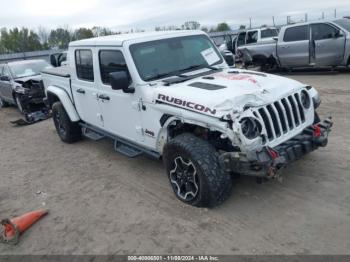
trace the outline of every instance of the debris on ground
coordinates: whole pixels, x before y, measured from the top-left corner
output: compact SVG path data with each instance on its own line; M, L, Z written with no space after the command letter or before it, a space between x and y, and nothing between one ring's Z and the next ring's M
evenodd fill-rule
M48 210L37 210L39 211L35 211L27 213L23 215L10 220L11 219L5 219L1 221L1 225L3 226L1 230L0 241L2 243L4 243L16 245L19 241L19 236L40 219L44 216L48 214Z

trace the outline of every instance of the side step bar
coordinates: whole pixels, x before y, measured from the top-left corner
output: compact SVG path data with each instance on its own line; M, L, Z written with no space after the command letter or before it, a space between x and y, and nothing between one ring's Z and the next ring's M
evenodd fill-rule
M142 154L143 152L140 150L136 148L131 145L129 145L125 143L121 142L117 140L115 140L114 143L114 147L115 151L116 151L129 157L132 158L136 157Z
M86 127L83 127L82 130L82 134L86 137L92 140L97 141L98 141L106 137L107 136L101 135L101 134L94 131Z
M158 159L161 157L159 153L156 152L143 147L135 143L119 137L98 128L85 123L80 123L84 136L93 140L96 141L107 137L113 140L114 140L114 147L115 151L132 158L136 157L144 153L150 156Z

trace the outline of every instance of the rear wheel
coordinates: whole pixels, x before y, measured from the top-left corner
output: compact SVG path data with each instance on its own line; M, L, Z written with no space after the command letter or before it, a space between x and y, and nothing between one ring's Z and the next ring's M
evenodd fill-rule
M72 122L69 117L61 102L55 102L52 107L52 115L55 126L58 134L62 141L68 143L73 143L81 139L82 131L81 133L81 128L77 122Z
M218 154L213 146L206 141L191 134L185 133L176 137L167 144L164 149L163 160L170 183L178 199L187 204L199 207L212 207L220 204L226 200L230 194L232 185L230 175L222 170L219 164Z

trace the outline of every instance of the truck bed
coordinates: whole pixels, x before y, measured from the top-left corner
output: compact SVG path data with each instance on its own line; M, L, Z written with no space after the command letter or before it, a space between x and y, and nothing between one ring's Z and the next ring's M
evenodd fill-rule
M44 82L45 92L51 86L58 87L66 92L69 96L72 101L73 99L71 89L71 82L70 75L71 77L70 67L66 66L62 67L60 67L47 69L41 72L42 76L43 84Z
M63 77L70 77L70 68L67 66L62 66L64 67L59 67L46 69L42 71L42 73L50 75L58 76Z

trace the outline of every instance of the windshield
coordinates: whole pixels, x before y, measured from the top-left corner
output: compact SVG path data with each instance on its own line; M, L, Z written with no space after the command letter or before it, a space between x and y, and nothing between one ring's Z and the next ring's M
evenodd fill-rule
M197 69L203 68L214 65L219 64L223 62L222 58L212 42L206 35L199 35L195 36L172 38L130 45L130 50L136 66L141 78L145 81L149 81L176 75Z
M39 75L42 70L53 67L45 61L44 60L40 60L38 61L28 61L17 63L9 64L9 66L14 77L15 78L29 77L30 76Z
M350 19L340 19L333 22L343 28L349 32L350 32Z
M261 30L261 38L269 38L278 36L278 30L276 29L267 28L269 29L265 29Z

